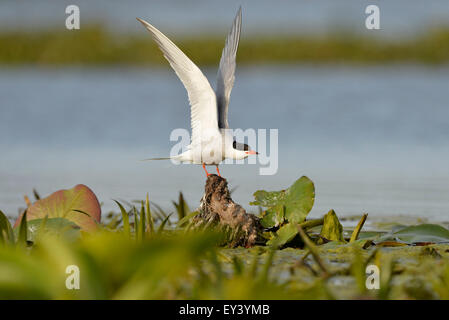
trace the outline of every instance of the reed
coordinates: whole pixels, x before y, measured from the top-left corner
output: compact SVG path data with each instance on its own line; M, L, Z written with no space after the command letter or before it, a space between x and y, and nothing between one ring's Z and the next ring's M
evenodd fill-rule
M439 27L422 33L413 38L389 40L374 36L358 35L345 30L331 32L320 36L304 35L255 35L241 39L237 60L240 65L310 63L318 63L376 64L395 63L443 64L449 62L449 27ZM0 31L0 64L9 66L26 65L58 66L63 65L94 65L99 66L122 65L157 65L166 64L159 50L146 32L125 35L108 32L103 26L87 25L78 31L71 31L63 29L41 30L31 32L17 31ZM224 45L223 35L203 35L195 37L174 38L174 42L196 63L203 66L217 66L221 52Z

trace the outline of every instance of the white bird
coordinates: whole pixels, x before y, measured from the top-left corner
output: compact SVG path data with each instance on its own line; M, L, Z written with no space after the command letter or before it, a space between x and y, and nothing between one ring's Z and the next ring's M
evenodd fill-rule
M156 28L144 20L137 18L151 34L153 38L183 84L187 91L191 109L191 142L186 151L178 155L167 158L153 158L149 160L173 159L182 162L198 164L202 164L207 176L209 176L205 165L216 165L218 175L220 175L218 164L227 158L240 160L258 152L249 149L248 145L234 141L229 129L227 116L230 97L235 78L236 56L241 30L241 7L239 9L227 38L220 61L217 79L217 86L215 92L202 72L175 44Z

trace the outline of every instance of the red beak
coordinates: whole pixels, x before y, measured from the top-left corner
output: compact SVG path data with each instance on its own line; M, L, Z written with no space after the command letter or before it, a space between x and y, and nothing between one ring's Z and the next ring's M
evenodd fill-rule
M245 152L249 155L258 155L259 153L255 151L252 150Z

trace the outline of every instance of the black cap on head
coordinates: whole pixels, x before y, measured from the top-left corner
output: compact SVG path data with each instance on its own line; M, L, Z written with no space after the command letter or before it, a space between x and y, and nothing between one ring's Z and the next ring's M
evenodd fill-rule
M248 145L243 143L239 143L235 141L233 143L233 148L237 150L244 151L249 151L250 149Z

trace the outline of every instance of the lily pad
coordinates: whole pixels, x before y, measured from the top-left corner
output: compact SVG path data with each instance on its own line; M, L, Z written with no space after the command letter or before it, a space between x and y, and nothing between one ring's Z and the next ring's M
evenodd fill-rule
M31 241L34 242L36 238L40 234L44 233L48 235L49 234L56 236L61 236L65 238L70 240L75 239L80 235L80 227L76 224L68 219L62 218L53 218L47 219L37 219L31 220L27 222L27 241ZM17 237L18 228L17 227L14 231Z
M87 186L80 184L71 189L65 190L60 190L43 199L37 201L27 209L27 221L38 219L44 219L47 215L49 220L53 218L64 218L76 224L82 229L87 231L96 229L101 217L101 208L96 196ZM22 217L21 215L15 223L14 227L18 226Z
M376 246L379 247L398 247L407 246L407 243L395 241L383 241L376 243Z
M399 230L393 231L381 237L379 241L397 241L406 243L410 244L427 242L436 243L449 243L449 230L439 225L433 224L423 224L419 225L400 228Z
M285 190L269 192L264 190L259 190L254 193L255 201L250 203L252 205L258 205L267 208L262 217L262 225L267 228L282 225L285 220L294 223L299 223L303 222L313 206L315 197L315 190L313 182L307 177L303 176L296 181L291 187Z

